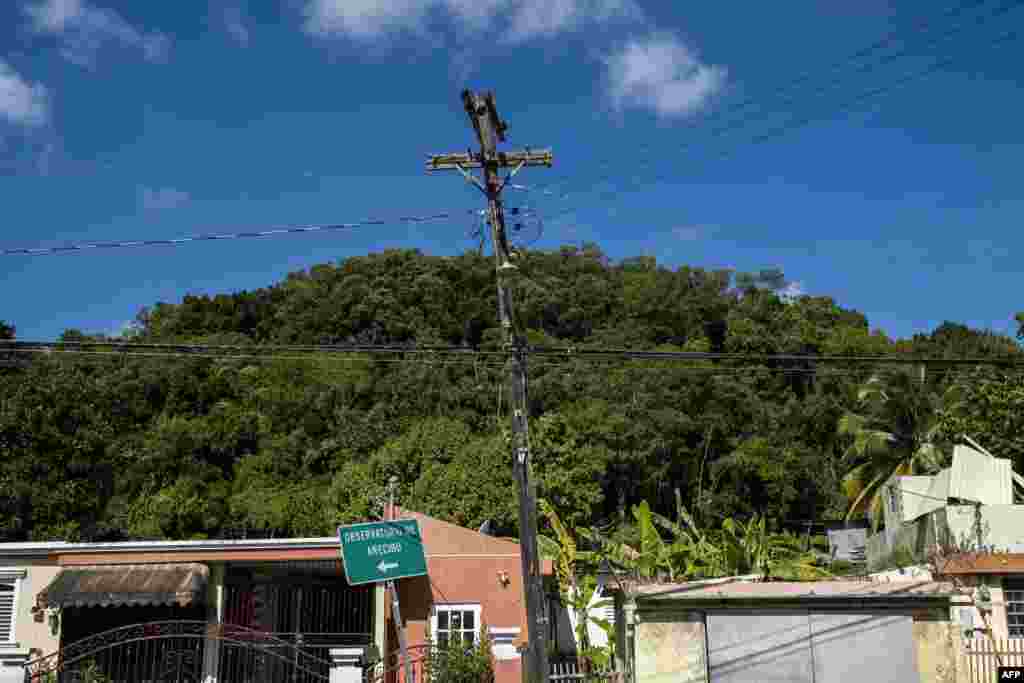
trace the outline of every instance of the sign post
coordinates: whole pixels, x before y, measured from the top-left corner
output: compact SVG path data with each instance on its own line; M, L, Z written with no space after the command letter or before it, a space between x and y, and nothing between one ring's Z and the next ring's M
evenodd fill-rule
M343 526L338 529L341 551L346 577L350 585L385 582L386 588L390 594L401 656L405 672L405 683L414 683L408 660L404 627L401 618L399 598L395 580L425 575L427 571L424 549L417 520L388 520Z

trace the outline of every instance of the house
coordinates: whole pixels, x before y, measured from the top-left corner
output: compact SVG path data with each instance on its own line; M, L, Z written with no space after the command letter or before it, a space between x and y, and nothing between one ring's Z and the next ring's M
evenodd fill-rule
M798 683L957 681L959 627L952 618L951 601L958 594L952 585L930 581L892 581L750 582L733 578L668 585L636 586L629 596L617 596L619 623L617 658L630 683L761 683L768 680Z
M952 465L933 476L895 476L883 490L885 529L868 538L868 560L874 566L900 547L921 561L932 551L945 546L947 559L941 564L939 578L957 581L965 586L985 590L992 612L984 621L978 609L965 608L961 620L979 630L974 634L999 639L1024 639L1024 505L1016 503L1015 487L1020 488L1024 480L1014 472L1009 460L996 458L978 448L959 445L954 448Z
M900 546L916 554L922 554L935 545L983 546L1009 552L1024 552L1024 506L1014 503L1014 485L1024 484L1024 480L1014 472L1009 459L1001 459L963 445L954 448L952 465L933 476L894 476L883 489L884 531L867 538L868 561L876 563Z
M370 679L396 682L397 634L383 584L350 586L347 582L337 537L299 539L151 541L112 543L0 543L0 682L24 680L24 667L35 673L96 665L116 679L155 680L165 677L206 682L242 680L363 681L363 668L375 662ZM519 545L399 508L396 517L417 519L424 544L428 575L397 581L402 618L414 668L421 666L427 629L436 636L475 635L484 624L493 641L498 683L520 683L520 646L525 622Z

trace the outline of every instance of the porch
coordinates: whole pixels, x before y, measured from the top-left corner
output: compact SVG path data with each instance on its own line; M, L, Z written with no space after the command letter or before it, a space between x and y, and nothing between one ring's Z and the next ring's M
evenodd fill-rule
M214 683L220 681L320 683L335 680L344 669L349 681L360 681L365 653L375 641L378 603L375 586L349 586L339 560L246 561L147 565L87 565L66 568L38 597L40 606L60 610L60 650L31 661L28 666L32 681L86 681L90 672L104 682L173 681Z

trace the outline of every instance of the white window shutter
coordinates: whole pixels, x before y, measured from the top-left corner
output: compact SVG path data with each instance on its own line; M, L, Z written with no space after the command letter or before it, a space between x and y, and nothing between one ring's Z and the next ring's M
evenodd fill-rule
M0 585L0 643L7 642L11 642L13 637L14 613L14 585L4 583Z

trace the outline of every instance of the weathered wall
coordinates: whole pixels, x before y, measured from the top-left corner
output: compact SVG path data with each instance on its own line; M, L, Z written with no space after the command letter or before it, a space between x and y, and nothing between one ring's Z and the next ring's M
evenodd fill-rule
M982 546L994 546L995 550L1019 552L1024 545L1024 505L987 505L980 507ZM974 506L962 505L960 506L948 506L945 510L950 530L956 539L964 538L974 540L977 536Z
M702 612L681 612L674 613L643 614L636 624L632 666L635 674L634 683L707 683L705 616ZM959 625L952 620L950 607L935 607L913 610L912 630L919 681L923 683L969 683L962 655L962 638Z
M934 609L916 611L913 616L913 633L919 674L921 683L958 683L958 659L962 647L958 626L950 621L950 611L947 607Z
M704 614L699 612L683 612L678 614L655 616L644 615L643 620L635 626L634 655L635 683L707 683L707 676Z

